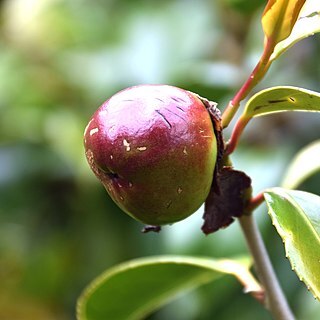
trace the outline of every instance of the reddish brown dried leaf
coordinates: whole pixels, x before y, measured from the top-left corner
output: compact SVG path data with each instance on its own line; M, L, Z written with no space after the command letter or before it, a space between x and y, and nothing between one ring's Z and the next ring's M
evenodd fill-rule
M251 186L251 179L244 173L240 171L234 170L230 167L224 167L216 172L216 180L212 187L208 197L205 203L204 222L202 230L206 235L214 232L221 228L227 227L229 225L234 221L234 217L239 217L244 214L246 205L251 196L252 189Z

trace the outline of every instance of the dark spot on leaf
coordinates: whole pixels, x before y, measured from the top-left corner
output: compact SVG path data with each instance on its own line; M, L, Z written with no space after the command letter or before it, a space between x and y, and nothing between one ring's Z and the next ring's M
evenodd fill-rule
M268 103L273 104L278 103L285 102L289 101L286 99L280 99L276 100L268 100Z
M256 111L263 108L267 106L268 105L258 105L260 106L256 106L253 110L254 111Z
M320 13L320 12L315 11L305 16L300 17L299 20L301 19L310 18L315 17L313 16L318 16Z
M146 225L141 231L143 233L155 232L158 233L161 231L161 227L159 226Z
M234 217L239 217L244 214L247 203L250 199L252 190L251 185L251 179L244 173L240 171L234 170L230 167L223 167L216 172L214 182L205 203L204 222L202 230L206 235L214 232L229 225L234 221Z

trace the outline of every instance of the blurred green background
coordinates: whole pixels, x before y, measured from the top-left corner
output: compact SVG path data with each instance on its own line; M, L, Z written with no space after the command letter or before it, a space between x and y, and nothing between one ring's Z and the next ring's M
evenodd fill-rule
M113 204L100 184L91 172L84 158L82 135L90 116L103 101L120 89L140 83L166 83L188 89L217 102L222 109L248 75L261 53L263 41L260 20L265 0L165 0L161 1L143 0L1 0L0 5L0 289L0 320L50 319L74 319L76 300L85 286L104 269L132 258L162 254L187 254L223 257L246 253L246 246L237 223L206 238L200 231L202 214L201 210L187 220L166 228L159 234L140 234L142 226L125 215ZM241 140L241 145L233 157L235 167L252 175L255 193L266 187L278 185L290 159L302 146L320 137L319 115L299 114L281 114L252 121ZM185 295L147 319L195 320L200 319L270 319L269 315L251 298L242 294L241 287L234 279L225 278ZM320 91L319 35L301 42L275 62L268 75L258 88L274 85L296 85ZM256 214L278 276L293 309L299 319L319 319L320 307L294 273L285 257L281 241L270 222L264 206ZM306 182L300 189L319 194L320 179L319 174Z

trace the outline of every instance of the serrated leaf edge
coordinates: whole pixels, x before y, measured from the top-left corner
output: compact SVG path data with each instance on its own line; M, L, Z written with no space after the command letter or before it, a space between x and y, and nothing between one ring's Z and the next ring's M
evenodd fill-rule
M268 202L266 195L270 197L270 193L274 193L280 196L284 199L291 203L292 205L296 207L299 212L302 213L303 218L307 224L311 226L310 230L311 229L315 236L320 241L319 235L315 232L313 227L310 221L304 213L300 206L291 196L284 192L282 188L273 188L265 191L264 194L268 209L268 213L271 219L273 225L276 229L282 240L284 244L285 250L285 256L289 261L291 265L292 270L296 273L300 281L302 281L306 286L307 290L313 294L314 298L320 301L320 295L318 296L312 285L303 277L299 275L296 271L295 265L288 253L287 243L288 243L287 239L288 237L284 235L284 231L277 221L271 213L272 209Z

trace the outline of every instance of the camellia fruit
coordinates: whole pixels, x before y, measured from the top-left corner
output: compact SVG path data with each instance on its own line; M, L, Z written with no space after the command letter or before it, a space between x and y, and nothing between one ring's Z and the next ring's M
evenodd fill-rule
M87 160L92 170L102 183L111 197L122 210L137 220L147 224L157 226L174 223L187 217L196 211L208 196L212 182L217 156L217 143L212 122L207 108L202 99L195 94L176 87L165 85L141 85L128 88L119 92L103 103L93 116L85 130L84 139Z

